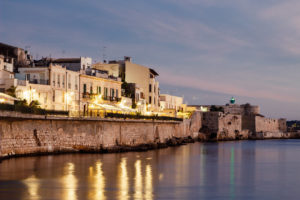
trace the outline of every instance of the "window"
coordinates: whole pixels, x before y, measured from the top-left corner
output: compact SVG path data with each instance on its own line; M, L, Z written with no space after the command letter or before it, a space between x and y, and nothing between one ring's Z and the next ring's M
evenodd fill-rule
M59 88L60 86L60 75L57 76L57 82Z
M98 88L97 93L100 94L101 94L101 86L98 86Z
M62 87L65 88L65 75L63 75L62 78Z
M149 104L152 104L152 99L150 95L149 98Z
M90 89L90 94L93 94L93 86L91 84Z
M116 98L119 98L118 89L116 89Z
M85 94L87 91L87 87L85 83L83 86L83 93Z
M69 73L68 78L68 89L71 89L71 75Z
M30 74L26 74L26 80L30 80Z
M55 102L55 91L53 91L53 102Z
M53 82L53 86L55 86L55 82L56 78L55 73L53 73L53 77L52 78Z
M156 87L154 85L154 93L156 93Z
M111 97L112 97L116 96L114 94L115 91L112 87L111 92Z
M104 97L107 97L108 95L108 88L105 87L104 90Z
M149 84L149 92L152 92L152 86L153 85Z
M78 90L78 77L76 75L75 80L75 90Z

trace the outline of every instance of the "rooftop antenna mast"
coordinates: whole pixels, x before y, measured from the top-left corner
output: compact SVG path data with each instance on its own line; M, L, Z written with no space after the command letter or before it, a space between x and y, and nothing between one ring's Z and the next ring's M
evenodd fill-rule
M63 58L66 52L65 50L62 50L62 56Z
M103 62L105 62L106 58L106 46L103 46L103 50L102 54Z

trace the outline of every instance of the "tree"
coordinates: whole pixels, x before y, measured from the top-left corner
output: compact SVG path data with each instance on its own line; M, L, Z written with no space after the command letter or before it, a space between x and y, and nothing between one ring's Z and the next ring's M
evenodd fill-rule
M224 108L222 107L218 107L214 105L213 104L210 108L210 111L213 112L223 112L224 114Z
M130 86L126 81L124 81L121 86L121 87L124 92L123 96L124 95L126 97L127 97L131 98L132 96Z
M38 108L40 105L40 103L36 100L34 100L30 102L29 107L34 108Z
M13 97L16 97L16 87L12 86L10 88L6 90L6 94L7 94Z

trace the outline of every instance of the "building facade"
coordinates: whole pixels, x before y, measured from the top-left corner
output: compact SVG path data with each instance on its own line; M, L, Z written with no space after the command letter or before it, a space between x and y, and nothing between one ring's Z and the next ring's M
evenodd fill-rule
M118 61L111 61L108 63L113 64L119 64L120 74L122 81L124 81L128 83L136 83L143 92L146 102L147 106L147 111L159 111L159 83L156 79L156 78L159 74L154 70L148 67L131 62L131 58L129 57L125 57L124 60Z
M103 78L95 76L86 75L84 74L80 74L80 110L84 112L85 113L89 111L90 110L97 110L97 109L101 110L105 109L105 105L103 104L110 105L114 105L120 102L121 100L121 86L122 82L117 80Z
M32 98L39 101L39 102L43 108L54 110L77 111L79 110L79 72L68 70L64 67L54 64L50 64L49 67L31 67L19 68L19 72L16 76L19 80L17 90L29 91L30 95L30 99L27 94L25 99L30 100ZM35 92L38 94L39 98L36 98ZM23 84L20 82L23 80ZM23 98L25 96L19 96Z
M182 110L183 101L183 97L175 96L167 94L161 94L160 97L160 108L162 111L165 110L172 109L178 112Z

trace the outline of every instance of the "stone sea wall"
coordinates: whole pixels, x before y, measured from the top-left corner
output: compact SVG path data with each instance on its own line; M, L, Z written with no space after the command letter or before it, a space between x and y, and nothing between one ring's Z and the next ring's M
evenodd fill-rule
M201 126L201 113L195 112L191 118L183 121L184 122L168 121L132 120L116 119L93 119L89 118L85 119L56 117L50 117L27 115L16 113L6 113L2 112L0 115L0 157L4 157L16 155L43 153L68 152L86 151L87 152L97 152L126 150L152 147L169 143L176 143L175 139L182 139L198 137L198 133Z

